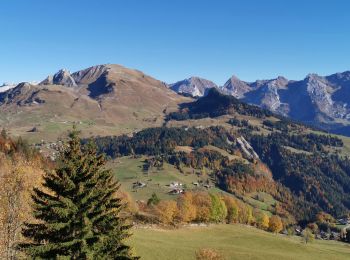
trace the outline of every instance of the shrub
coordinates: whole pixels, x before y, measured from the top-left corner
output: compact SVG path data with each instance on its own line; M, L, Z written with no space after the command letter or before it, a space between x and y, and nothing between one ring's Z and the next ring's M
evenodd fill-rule
M205 248L198 250L196 253L196 260L224 260L224 258L222 254L216 250L207 248Z

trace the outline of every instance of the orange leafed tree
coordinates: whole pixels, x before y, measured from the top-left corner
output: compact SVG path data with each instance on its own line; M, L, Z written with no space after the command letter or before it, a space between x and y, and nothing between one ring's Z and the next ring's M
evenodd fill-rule
M283 225L282 221L280 217L276 215L274 215L270 217L269 222L269 230L274 233L278 233L283 230Z

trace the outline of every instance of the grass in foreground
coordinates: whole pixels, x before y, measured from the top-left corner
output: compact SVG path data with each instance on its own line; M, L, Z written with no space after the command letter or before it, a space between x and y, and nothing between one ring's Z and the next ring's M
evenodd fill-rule
M350 259L350 245L339 242L331 241L315 241L306 245L302 242L300 237L289 237L282 235L277 235L250 227L238 225L214 225L207 227L193 227L183 228L176 230L148 229L137 229L133 230L134 234L131 239L131 244L134 246L136 253L146 260L154 260L158 259L165 260L182 259L180 260L195 259L195 252L201 248L211 248L220 251L227 259L276 259L280 260L287 259L309 260L310 259L324 260Z

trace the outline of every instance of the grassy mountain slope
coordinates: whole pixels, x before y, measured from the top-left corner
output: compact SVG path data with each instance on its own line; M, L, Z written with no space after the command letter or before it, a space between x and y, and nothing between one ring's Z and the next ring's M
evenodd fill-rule
M165 84L144 74L139 71L128 69L118 65L101 65L71 74L77 81L76 86L52 85L50 81L36 86L26 83L20 84L15 88L0 94L0 125L10 131L14 135L20 135L36 142L42 139L53 141L65 130L71 128L72 123L77 121L85 136L129 133L139 129L162 124L165 111L176 109L178 104L190 99L181 96L168 89ZM28 132L35 126L37 131Z

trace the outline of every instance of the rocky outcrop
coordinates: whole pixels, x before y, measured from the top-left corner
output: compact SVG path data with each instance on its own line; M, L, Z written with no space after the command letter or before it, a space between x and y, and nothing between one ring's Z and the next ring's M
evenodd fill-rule
M259 157L252 147L245 139L243 136L237 138L237 142L239 145L241 149L246 156L251 159L259 159Z

